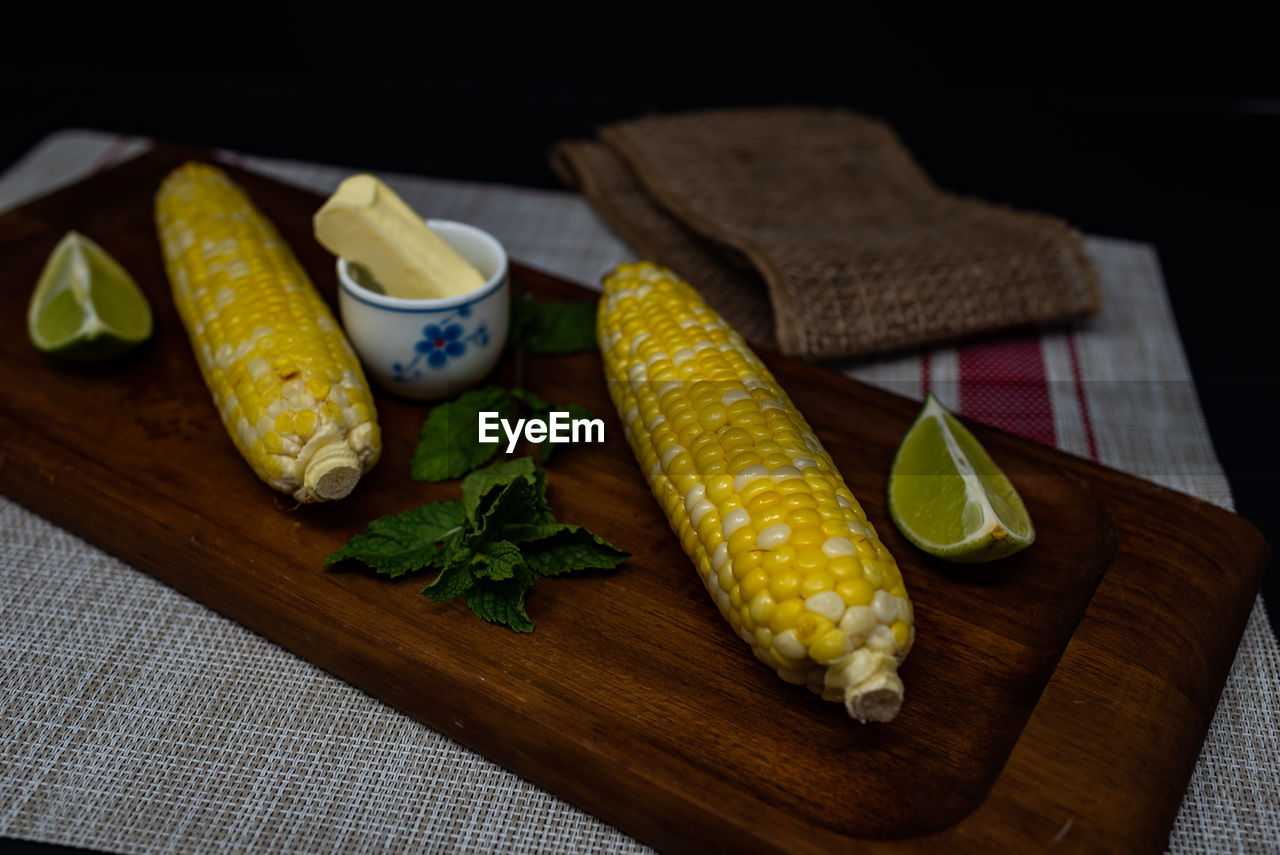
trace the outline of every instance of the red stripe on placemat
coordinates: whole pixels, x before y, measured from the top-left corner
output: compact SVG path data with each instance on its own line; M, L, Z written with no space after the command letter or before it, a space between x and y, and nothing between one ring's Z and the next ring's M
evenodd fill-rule
M960 412L965 416L1052 446L1056 445L1052 406L1044 360L1038 335L962 347L957 352Z
M1075 394L1090 457L1094 460L1098 460L1098 451L1089 409L1084 389L1077 347L1073 331L1067 330L1066 339Z

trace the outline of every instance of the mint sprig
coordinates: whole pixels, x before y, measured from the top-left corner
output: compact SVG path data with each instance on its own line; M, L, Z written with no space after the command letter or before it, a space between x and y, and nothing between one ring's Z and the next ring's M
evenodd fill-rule
M568 302L552 302L535 299L527 295L522 295L511 301L508 343L522 342L528 354L561 354L596 349L596 305L591 302L576 301Z
M422 591L433 601L444 601L461 596L474 613L488 621L505 625L518 632L531 632L534 626L525 609L526 594L535 580L590 569L614 569L630 556L581 526L557 523L546 499L546 473L529 456L499 462L469 475L461 485L462 499L431 503L398 515L379 518L324 561L328 565L347 560L359 562L375 572L395 577L432 568L440 572Z
M383 517L373 521L363 532L325 559L326 565L350 558L358 560L377 572L395 578L421 569L444 566L450 556L454 554L463 538L466 518L463 505L457 501L443 501L424 505L399 515Z

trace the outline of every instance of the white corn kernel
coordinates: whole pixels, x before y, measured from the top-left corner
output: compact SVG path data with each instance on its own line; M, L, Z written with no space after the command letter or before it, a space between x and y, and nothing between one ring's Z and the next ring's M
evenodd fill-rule
M869 606L855 606L847 608L839 624L841 631L852 638L861 638L880 624L873 608Z
M803 658L807 653L806 648L799 640L794 629L789 629L773 637L773 647L783 656L793 659Z
M824 591L809 597L805 600L805 606L807 610L821 615L834 622L840 621L846 609L844 602L840 595L834 591Z
M836 536L827 539L824 543L822 549L824 553L827 557L832 558L843 555L857 555L855 545L847 538Z
M757 535L757 547L761 549L771 549L787 542L791 534L791 527L785 523L776 523L766 528Z
M857 521L846 519L845 522L852 534L861 535L865 537L873 537L874 533L869 527ZM837 502L847 507L841 500L843 497L837 496Z
M728 513L722 522L722 532L723 536L726 540L737 530L750 522L750 514L743 508L736 508Z
M693 505L705 498L706 489L704 484L700 483L695 483L690 489L685 497L685 501L686 511L690 511Z
M760 478L769 476L769 470L764 466L760 464L754 464L746 467L735 476L733 490L740 495L751 482Z
M890 628L884 625L879 625L868 634L864 644L869 650L891 653L897 648L896 641Z
M913 613L913 607L909 599L895 596L897 608L897 619L902 621L910 625L914 626Z
M692 508L688 510L690 522L695 529L700 525L701 521L706 514L715 509L714 504L704 498L696 502Z
M661 465L664 470L669 469L673 460L681 453L688 450L678 444L674 443L663 452L661 460Z
M883 624L891 623L897 618L898 608L894 597L886 591L881 590L876 592L871 605L879 622Z

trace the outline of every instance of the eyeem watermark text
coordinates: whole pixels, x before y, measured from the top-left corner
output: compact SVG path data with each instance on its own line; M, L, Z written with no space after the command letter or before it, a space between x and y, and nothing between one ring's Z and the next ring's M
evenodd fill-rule
M483 443L500 442L499 427L507 440L507 453L513 452L521 436L531 443L538 444L543 442L560 443L602 443L604 439L604 423L602 419L572 419L568 412L551 411L547 420L537 418L517 419L514 423L499 416L498 412L479 412L478 417L478 442Z

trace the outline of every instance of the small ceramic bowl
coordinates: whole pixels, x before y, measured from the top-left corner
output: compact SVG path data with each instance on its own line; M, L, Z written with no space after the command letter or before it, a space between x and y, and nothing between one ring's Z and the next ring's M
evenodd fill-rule
M339 308L344 328L372 381L395 395L421 400L447 398L480 382L496 364L505 345L510 313L508 258L501 244L486 231L455 221L428 219L426 223L487 279L483 287L463 295L437 299L410 299L393 297L370 290L354 280L346 259L338 258Z

